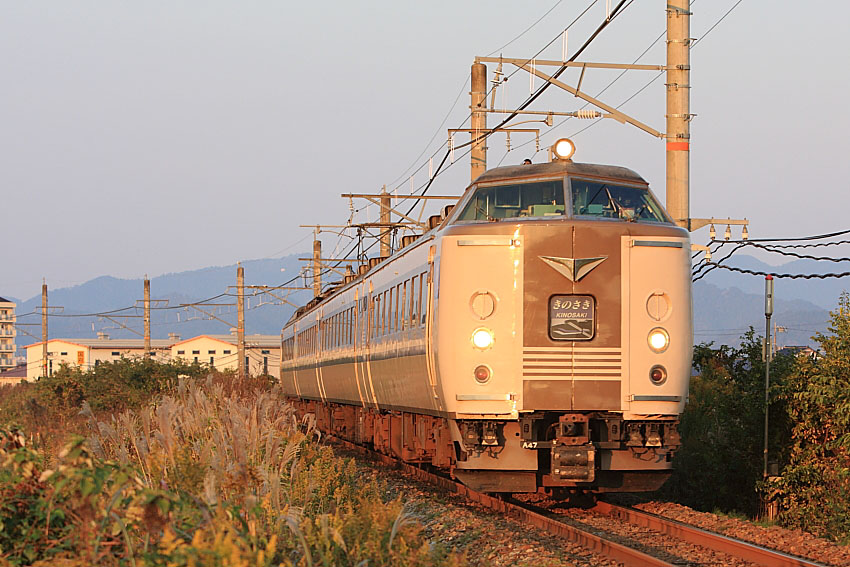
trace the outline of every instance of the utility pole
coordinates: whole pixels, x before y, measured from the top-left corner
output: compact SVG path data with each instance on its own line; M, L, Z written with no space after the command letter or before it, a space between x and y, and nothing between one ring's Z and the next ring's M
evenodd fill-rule
M768 423L770 364L772 356L770 319L773 313L773 304L774 284L772 275L767 275L765 278L765 315L766 319L765 352L765 394L764 398L765 404L764 427L763 468L763 478L767 480L768 474Z
M244 334L245 326L244 303L244 269L240 264L237 269L237 310L238 314L237 327L238 378L243 381L247 375L245 345L245 338Z
M318 297L321 293L322 286L321 261L321 242L318 238L318 229L314 233L312 266L313 284L313 296Z
M390 223L391 199L386 189L386 185L383 185L380 200L380 223L382 227L380 239L380 253L381 257L389 257L391 253L391 234Z
M474 63L471 68L471 134L472 145L470 154L471 172L471 180L473 181L486 171L486 144L487 114L486 102L487 80L487 69L484 63Z
M690 92L689 76L690 72L690 0L668 0L666 9L667 15L666 127L666 208L677 224L691 231L689 204L689 124L692 117L689 110Z
M44 282L42 288L42 341L43 345L42 352L42 377L46 378L48 374L48 290L46 282Z
M150 309L151 305L150 294L150 282L146 274L144 281L144 320L144 357L149 360L151 356L151 348Z

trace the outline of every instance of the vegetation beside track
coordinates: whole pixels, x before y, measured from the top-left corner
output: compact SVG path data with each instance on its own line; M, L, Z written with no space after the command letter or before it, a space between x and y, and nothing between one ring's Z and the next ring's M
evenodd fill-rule
M770 374L769 457L779 463L779 477L763 482L764 398L765 364L762 360L761 338L752 329L744 335L739 348L702 344L695 347L694 366L699 374L692 379L688 405L680 423L683 444L674 461L674 475L661 492L667 498L703 511L741 512L751 517L759 516L762 498L778 504L780 523L841 542L850 543L850 296L843 294L839 299L839 306L831 315L830 333L813 337L820 347L818 357L776 355L771 363Z
M314 431L304 431L278 389L263 378L241 383L230 374L208 374L200 367L127 360L85 372L64 368L45 381L4 389L0 411L0 505L0 565L235 565L400 565L460 565L460 559L427 542L399 499L385 501L380 483L361 480L352 462L336 457L329 448L316 443Z

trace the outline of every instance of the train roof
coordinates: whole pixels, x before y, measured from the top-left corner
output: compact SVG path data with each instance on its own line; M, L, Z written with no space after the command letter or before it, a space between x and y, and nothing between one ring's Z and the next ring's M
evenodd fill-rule
M631 169L619 166L573 162L572 160L555 160L550 162L534 164L523 164L499 167L488 170L473 181L470 187L480 183L484 183L549 176L583 176L618 180L643 185L648 185L647 181ZM349 284L340 284L324 292L318 298L314 298L304 306L298 307L284 326L288 325L342 289L346 288ZM458 203L464 198L465 194L458 197ZM360 280L363 276L356 276L355 281Z
M572 160L557 160L546 163L505 166L488 170L477 178L473 183L483 183L511 179L549 175L591 176L595 177L612 178L642 184L648 184L648 182L633 170L618 166L572 162Z

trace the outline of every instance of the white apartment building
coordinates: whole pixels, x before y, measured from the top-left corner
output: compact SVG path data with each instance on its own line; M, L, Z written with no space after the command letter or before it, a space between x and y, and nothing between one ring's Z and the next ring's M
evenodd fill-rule
M189 362L198 362L219 370L238 370L237 339L235 335L202 335L176 343L171 346L171 358L175 360L179 358ZM245 335L247 370L250 375L259 375L266 374L279 378L281 343L279 335Z
M15 356L16 350L15 339L16 335L15 320L15 303L0 297L0 372L15 368L16 364Z
M116 361L125 358L144 357L144 339L119 339L99 338L97 339L48 339L48 355L46 373L51 376L63 363L73 366L77 366L85 370L106 362ZM27 346L27 381L35 381L43 375L43 343L39 342ZM175 343L175 339L152 339L151 344L151 358L159 362L168 362L171 357L171 346Z

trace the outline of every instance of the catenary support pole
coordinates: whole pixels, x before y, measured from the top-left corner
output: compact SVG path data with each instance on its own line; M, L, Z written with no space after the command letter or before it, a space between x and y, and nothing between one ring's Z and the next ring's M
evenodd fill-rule
M237 328L238 378L243 381L247 375L246 363L245 340L244 287L244 268L240 265L237 269L237 311L238 315Z
M764 400L765 404L764 423L763 471L763 478L767 480L768 474L768 433L769 399L770 365L772 356L771 335L770 323L773 312L774 281L770 274L765 277L765 311L766 323L765 346L765 385Z
M42 373L42 377L47 377L48 373L48 291L47 284L43 282L42 291Z
M317 297L321 294L322 286L321 261L321 251L322 247L321 242L318 238L318 229L314 237L313 246L312 268L313 282L313 296Z
M487 79L487 67L482 63L474 63L471 68L471 127L472 131L470 135L473 142L471 146L470 156L471 170L471 181L475 179L486 171L486 135L487 122L486 101Z
M144 326L144 358L149 359L151 358L151 346L150 309L151 305L150 294L150 281L146 276L144 280L144 285L143 306L144 312L143 316Z
M689 77L690 73L690 0L668 0L666 5L667 19L666 121L666 208L678 225L690 230L689 193L689 162L690 140L689 126L691 117L689 105L690 95Z
M380 239L380 253L381 257L389 257L391 253L391 230L389 226L391 219L391 198L386 189L386 184L382 188L380 200L380 221L381 226Z

